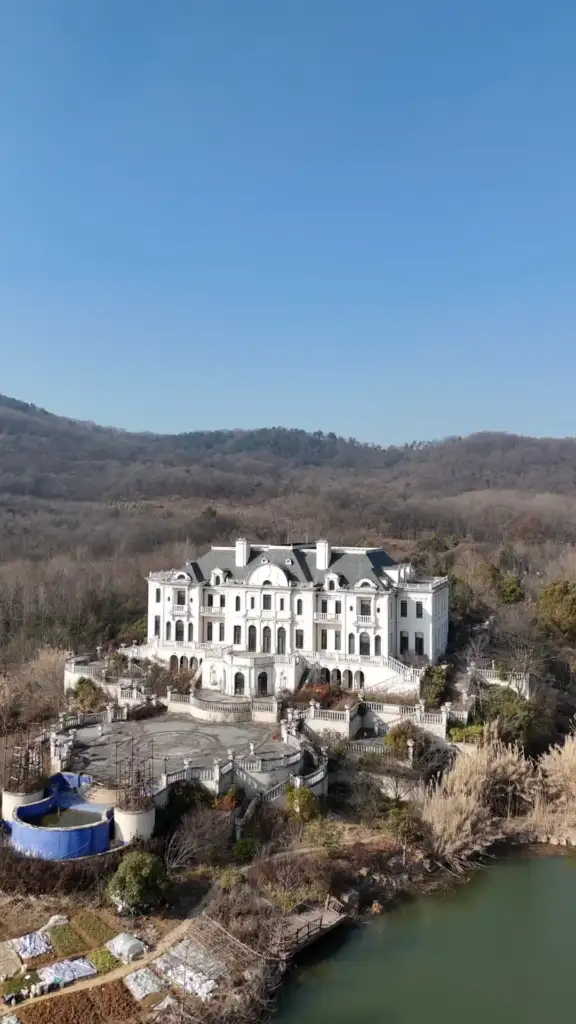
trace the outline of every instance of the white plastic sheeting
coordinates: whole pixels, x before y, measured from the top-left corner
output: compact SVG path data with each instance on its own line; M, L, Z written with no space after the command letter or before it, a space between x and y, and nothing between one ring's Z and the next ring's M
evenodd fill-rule
M52 950L52 944L49 936L41 932L33 932L12 940L12 944L15 951L20 956L21 960L25 962L36 957L44 955Z
M121 933L107 942L106 947L115 957L125 964L130 963L142 956L146 951L146 947L144 943L133 935L126 933Z
M203 1002L210 999L217 986L217 979L224 973L226 969L223 963L197 946L189 939L185 939L154 963L155 969L173 984L182 988L187 992L198 996Z
M2 1020L2 1024L20 1024L19 1020L14 1014L10 1014L3 1017Z
M60 981L69 984L81 979L95 976L97 972L94 966L85 958L79 958L72 960L64 960L38 970L38 975L41 981L50 983L56 981Z
M162 991L162 986L156 975L148 968L142 968L137 971L124 977L124 983L137 1003L149 996Z

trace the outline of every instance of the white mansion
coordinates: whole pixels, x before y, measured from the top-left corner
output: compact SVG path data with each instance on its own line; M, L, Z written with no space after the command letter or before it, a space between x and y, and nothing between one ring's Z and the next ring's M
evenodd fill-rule
M139 653L168 664L172 670L192 669L205 687L212 687L230 695L264 695L294 689L313 672L347 688L413 689L419 674L396 659L413 654L434 662L444 653L447 643L449 588L447 577L417 578L410 563L396 564L382 549L333 547L324 539L313 544L263 545L240 539L232 547L215 547L182 569L151 573L148 578L148 640Z

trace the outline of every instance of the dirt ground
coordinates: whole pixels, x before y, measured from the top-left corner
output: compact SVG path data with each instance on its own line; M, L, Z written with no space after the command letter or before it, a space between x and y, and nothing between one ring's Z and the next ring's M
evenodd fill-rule
M0 941L21 936L44 926L53 914L72 914L78 911L79 903L77 897L73 900L63 895L55 896L40 896L42 897L4 895L0 894Z

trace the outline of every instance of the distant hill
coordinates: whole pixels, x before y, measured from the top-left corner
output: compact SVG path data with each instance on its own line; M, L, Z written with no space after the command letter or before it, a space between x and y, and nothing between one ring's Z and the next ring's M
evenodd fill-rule
M146 499L164 496L226 498L244 500L276 495L294 475L313 470L343 483L352 475L375 479L401 497L445 498L471 491L500 490L576 494L576 439L540 439L501 433L486 433L385 448L318 432L271 427L254 430L199 431L170 436L127 432L69 419L5 396L0 396L0 493L45 499L90 500Z

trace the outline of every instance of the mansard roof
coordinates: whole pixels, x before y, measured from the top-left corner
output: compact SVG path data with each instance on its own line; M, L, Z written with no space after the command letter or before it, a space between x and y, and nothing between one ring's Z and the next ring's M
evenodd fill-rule
M327 570L317 570L316 565L316 546L311 544L269 545L253 544L250 548L248 565L241 567L235 565L236 557L235 547L215 547L197 560L187 563L186 569L197 583L209 581L212 571L217 568L226 573L227 579L240 582L246 581L257 566L261 564L263 558L284 571L291 582L302 585L322 584L327 573L336 573L343 585L354 586L366 579L379 589L389 589L391 582L384 570L397 564L384 550L373 548L352 548L336 547L331 549L330 563Z

